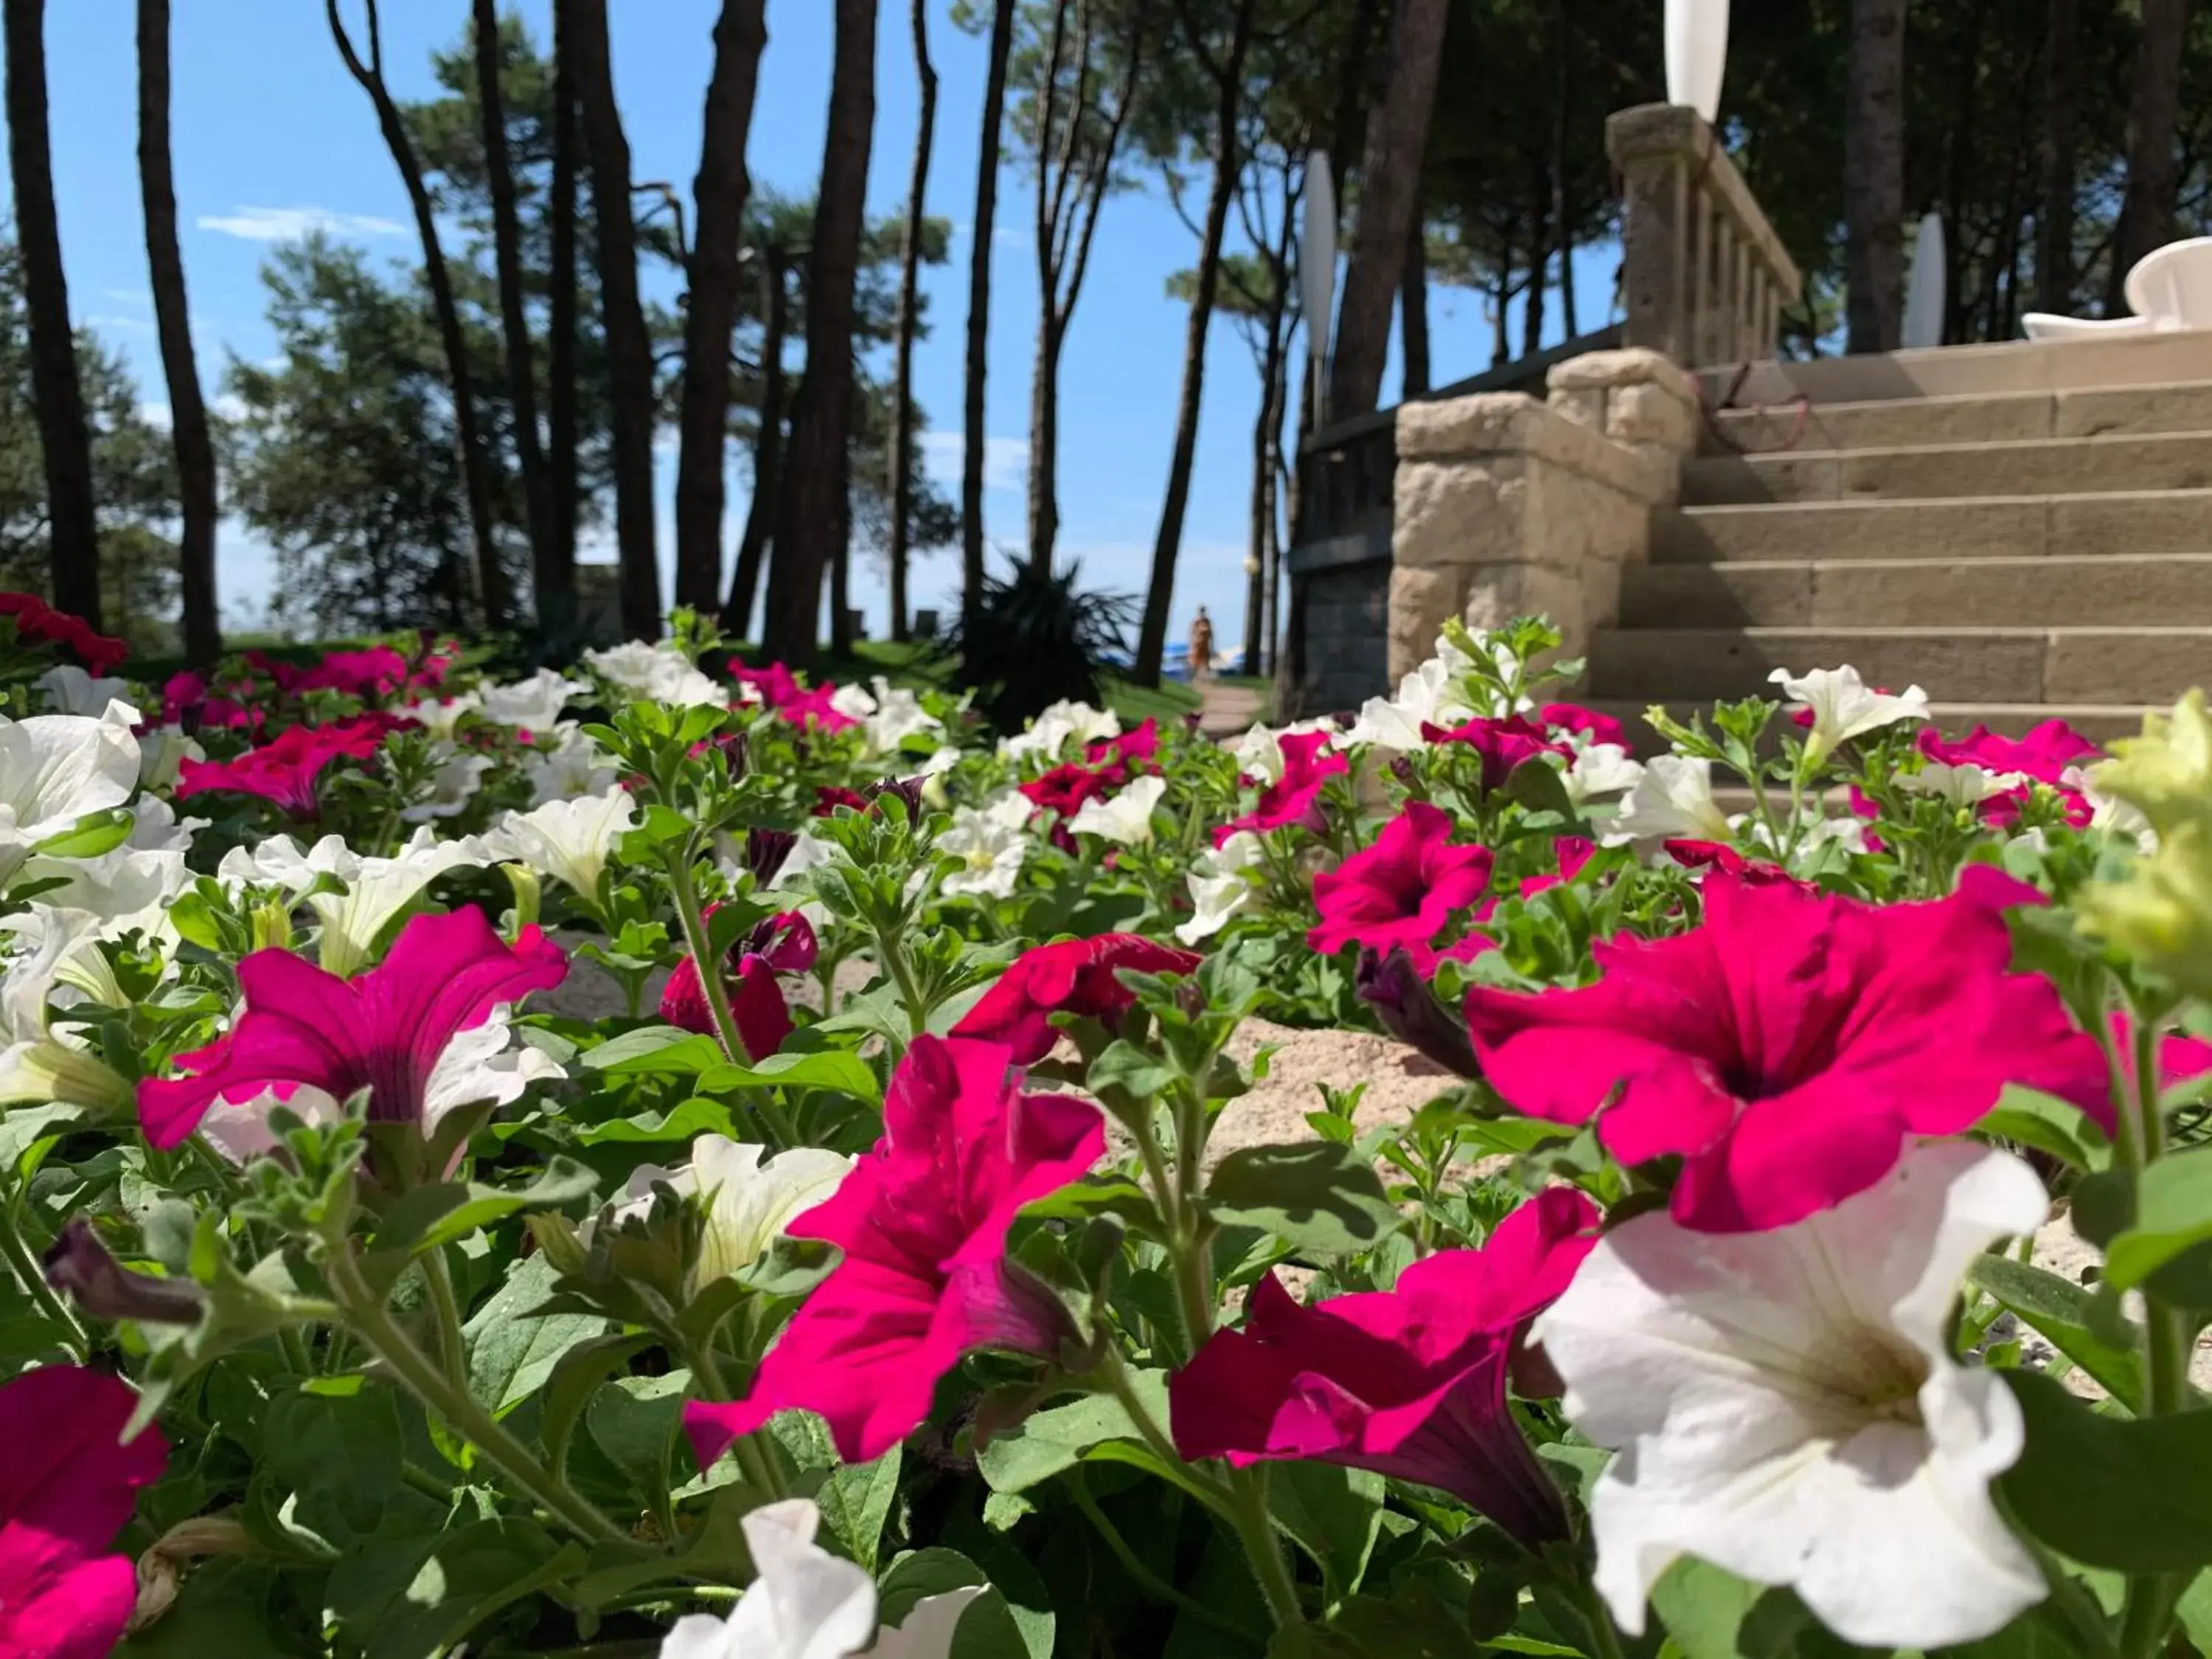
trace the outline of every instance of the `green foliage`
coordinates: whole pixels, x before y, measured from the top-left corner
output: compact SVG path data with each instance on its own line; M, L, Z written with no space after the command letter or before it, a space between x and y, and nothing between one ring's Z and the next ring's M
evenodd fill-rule
M998 732L1012 733L1059 700L1100 702L1109 654L1127 652L1127 630L1135 617L1134 601L1124 596L1087 592L1079 587L1079 563L1059 573L1027 559L1017 561L1007 575L987 577L975 616L956 627L943 642L944 653L957 659L951 672L955 684L975 692L977 704Z

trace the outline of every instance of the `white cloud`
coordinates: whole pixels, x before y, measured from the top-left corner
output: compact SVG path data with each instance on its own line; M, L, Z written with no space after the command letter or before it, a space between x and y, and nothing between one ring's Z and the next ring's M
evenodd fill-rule
M987 489L1018 493L1025 489L1029 461L1029 444L1025 439L988 435L985 441L984 476ZM964 456L964 439L959 433L932 430L921 435L920 445L924 467L933 480L956 488L960 482Z
M167 402L149 401L141 403L137 408L138 416L149 423L162 430L170 430L173 421L172 407Z
M276 208L238 206L228 215L202 215L197 221L197 228L255 241L276 242L298 240L319 232L343 238L360 238L404 234L406 228L399 222L372 216L340 213L319 207Z
M141 418L165 432L173 427L173 416L171 404L165 401L145 401L139 404L137 411ZM209 401L210 412L217 418L234 421L242 418L246 412L246 404L235 395L225 392L217 395Z
M85 317L82 320L87 325L102 329L151 332L155 325L143 319L109 313L94 313Z

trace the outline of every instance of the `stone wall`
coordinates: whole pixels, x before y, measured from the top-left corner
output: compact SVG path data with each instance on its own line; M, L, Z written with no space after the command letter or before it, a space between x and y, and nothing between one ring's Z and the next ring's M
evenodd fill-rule
M1383 693L1389 684L1389 633L1392 566L1387 558L1313 568L1303 576L1306 623L1298 706L1304 718L1356 710L1367 698Z

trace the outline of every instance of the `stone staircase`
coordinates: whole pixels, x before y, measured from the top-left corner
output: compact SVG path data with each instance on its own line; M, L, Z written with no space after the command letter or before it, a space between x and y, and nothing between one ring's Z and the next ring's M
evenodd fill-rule
M1656 702L1677 709L1765 692L1771 671L1853 664L1875 685L1925 687L1947 730L1981 722L2013 732L2057 714L2100 740L2138 730L2142 712L2212 678L2212 332L2118 340L2007 344L1756 367L1736 393L1719 423L1742 455L1706 434L1698 455L1683 465L1680 506L1655 511L1647 563L1625 568L1619 623L1591 638L1589 700L1626 719ZM1709 403L1724 394L1734 374L1705 375Z

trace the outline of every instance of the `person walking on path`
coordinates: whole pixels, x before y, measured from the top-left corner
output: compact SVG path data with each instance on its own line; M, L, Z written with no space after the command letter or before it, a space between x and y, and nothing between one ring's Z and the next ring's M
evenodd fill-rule
M1189 656L1191 683L1195 689L1211 678L1213 650L1213 628L1205 607L1200 606L1191 627L1189 640Z

